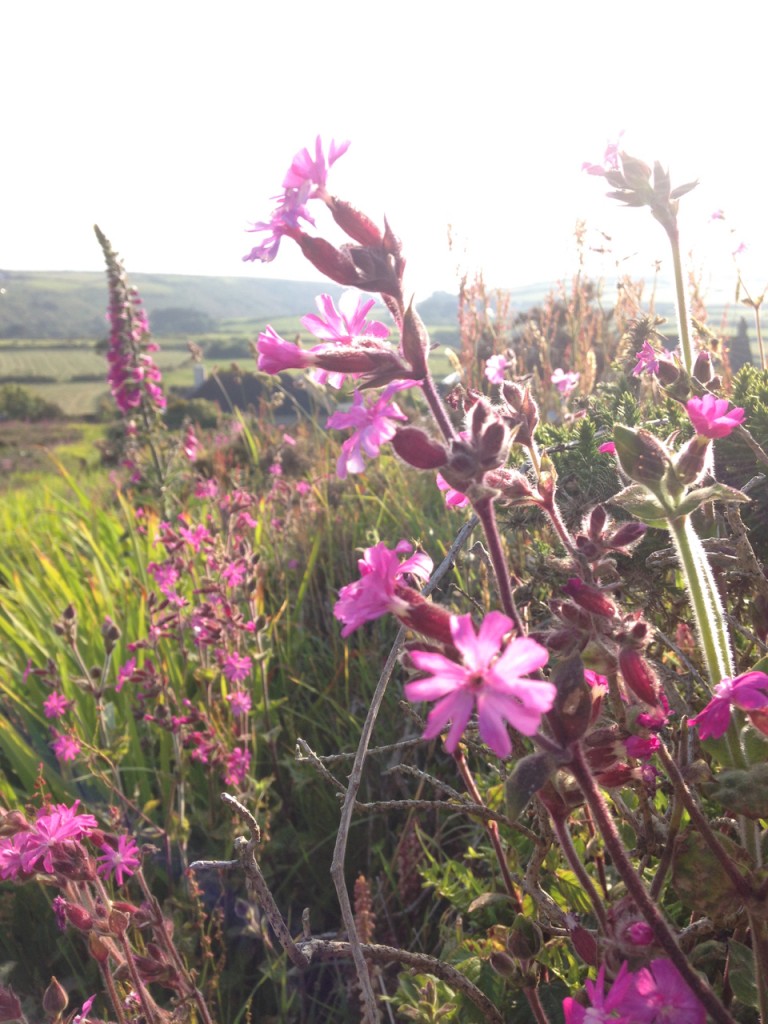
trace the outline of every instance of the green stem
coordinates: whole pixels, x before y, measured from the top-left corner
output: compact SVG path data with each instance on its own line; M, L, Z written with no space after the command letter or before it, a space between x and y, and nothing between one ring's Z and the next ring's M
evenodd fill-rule
M683 365L688 374L692 373L694 360L691 336L691 323L687 297L684 280L680 246L679 232L676 224L666 228L672 251L680 344L683 357Z
M669 527L685 578L711 683L714 687L725 678L732 678L734 672L724 610L705 551L691 524L688 515L669 520Z

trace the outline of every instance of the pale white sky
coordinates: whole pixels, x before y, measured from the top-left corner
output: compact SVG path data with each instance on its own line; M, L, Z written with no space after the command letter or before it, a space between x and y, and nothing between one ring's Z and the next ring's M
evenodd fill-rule
M102 269L91 225L97 221L133 271L302 278L315 276L287 239L276 262L266 267L240 262L253 243L247 223L266 217L292 155L317 135L353 143L333 170L328 187L378 219L385 213L404 243L412 287L422 296L437 288L455 289L457 263L484 268L488 282L511 287L569 275L576 268L572 233L577 217L610 233L617 256L636 256L630 267L641 275L666 254L662 231L646 211L626 210L604 197L605 183L580 172L582 160L600 160L607 141L623 127L625 148L649 162L659 159L671 168L673 185L699 177L702 185L683 201L685 240L731 290L733 283L728 254L739 240L748 244L756 275L768 277L765 99L766 8L752 0L646 0L637 4L600 0L550 2L483 0L353 0L220 0L216 3L135 0L121 4L98 0L7 0L0 9L0 74L3 153L0 176L0 269ZM450 255L446 243L449 222L467 252ZM728 214L728 226L707 223L718 206ZM611 259L596 268L611 272Z

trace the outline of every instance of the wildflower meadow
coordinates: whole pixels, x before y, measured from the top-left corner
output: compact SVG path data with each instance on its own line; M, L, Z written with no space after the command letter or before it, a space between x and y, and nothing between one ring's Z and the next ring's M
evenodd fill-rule
M377 222L331 190L333 167L350 145L318 141L296 154L265 218L256 222L247 263L271 262L292 245L343 293L321 293L294 340L268 326L253 344L257 370L279 396L290 380L308 399L286 418L270 404L172 428L149 318L105 232L95 230L107 267L109 337L105 375L114 405L109 446L115 465L85 480L59 462L49 478L3 497L0 561L0 1021L135 1024L401 1021L566 1024L768 1024L768 577L768 385L757 300L738 282L754 313L759 353L737 372L687 265L677 210L696 182L673 186L668 173L609 145L602 162L583 168L635 217L653 216L673 272L677 322L665 323L644 283L622 278L617 289L588 279L582 267L538 309L518 314L479 277L463 279L458 303L459 345L446 355L432 341L406 285L407 226Z

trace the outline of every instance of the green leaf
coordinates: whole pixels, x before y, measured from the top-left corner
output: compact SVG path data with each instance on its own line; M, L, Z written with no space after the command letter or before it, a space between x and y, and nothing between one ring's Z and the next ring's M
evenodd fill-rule
M746 502L751 500L747 495L736 489L720 483L716 483L709 486L690 491L676 509L676 516L688 515L706 503L717 500L729 502Z
M650 526L660 528L668 528L667 514L662 503L643 486L639 484L632 484L609 500L623 508L638 519Z

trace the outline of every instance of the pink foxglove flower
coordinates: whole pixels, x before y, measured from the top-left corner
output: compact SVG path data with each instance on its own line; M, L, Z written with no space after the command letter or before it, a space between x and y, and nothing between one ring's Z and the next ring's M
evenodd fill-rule
M688 721L689 726L698 726L700 739L719 738L727 732L730 722L730 710L731 704L745 711L763 710L768 707L768 675L759 671L752 671L731 679L726 678L714 687L714 697L700 713Z
M652 961L648 967L643 967L632 975L632 985L624 994L620 1012L627 1015L628 1019L639 1024L666 1024L669 1020L679 1024L705 1024L706 1010L685 982L677 968L667 959L660 958Z
M486 378L492 383L499 385L503 384L505 378L504 372L509 364L509 360L504 355L495 355L488 358L486 362L484 373Z
M561 368L557 367L551 376L551 382L566 399L576 387L581 375L577 372L566 372Z
M362 578L341 588L334 610L335 617L345 624L340 636L346 637L366 622L375 620L389 612L406 612L410 604L396 593L406 574L411 574L426 582L433 569L433 561L424 553L418 552L401 562L399 555L412 551L412 546L404 539L391 551L382 542L365 550L364 555L357 563Z
M659 369L659 361L657 353L647 340L644 340L641 350L635 354L635 358L638 360L632 372L634 376L639 376L645 373L652 375L657 374Z
M695 397L690 399L686 406L689 417L697 433L702 436L712 439L721 438L727 436L735 429L743 423L745 416L745 410L740 407L729 408L729 403L727 399L718 399L710 394L706 394L701 398Z
M338 411L329 417L326 427L336 429L353 428L353 434L343 443L341 454L337 462L337 474L342 480L350 473L355 474L362 473L365 467L364 454L371 458L378 457L382 445L391 440L397 430L396 421L407 421L407 417L391 399L394 392L399 389L398 385L391 385L377 397L355 390L352 409L346 412ZM406 381L406 387L412 383Z
M405 685L406 698L411 701L439 701L429 713L424 738L434 738L451 722L445 746L450 753L454 751L475 707L477 708L480 738L500 757L510 756L512 746L506 727L508 723L525 735L533 735L539 728L542 716L553 706L556 690L552 683L527 678L525 674L540 669L548 660L547 650L531 638L515 637L503 646L504 637L513 629L512 619L495 610L487 615L476 634L470 615L451 616L450 625L454 643L462 658L461 665L436 652L412 651L410 657L416 668L430 673L426 678L415 680Z
M133 837L121 835L114 838L115 845L112 845L112 839L105 840L100 848L101 852L97 859L98 863L97 872L103 877L113 877L117 886L122 886L125 880L133 875L141 862L141 856L137 845Z
M337 309L331 296L325 294L318 296L316 300L320 315L309 314L302 318L302 324L316 337L326 343L348 345L361 341L373 339L386 339L389 335L389 329L382 321L366 320L366 315L376 303L374 299L364 300L357 291L347 290L341 295ZM319 384L326 384L335 388L340 388L344 381L344 374L339 372L330 372L320 369L314 369L311 374L313 380Z

